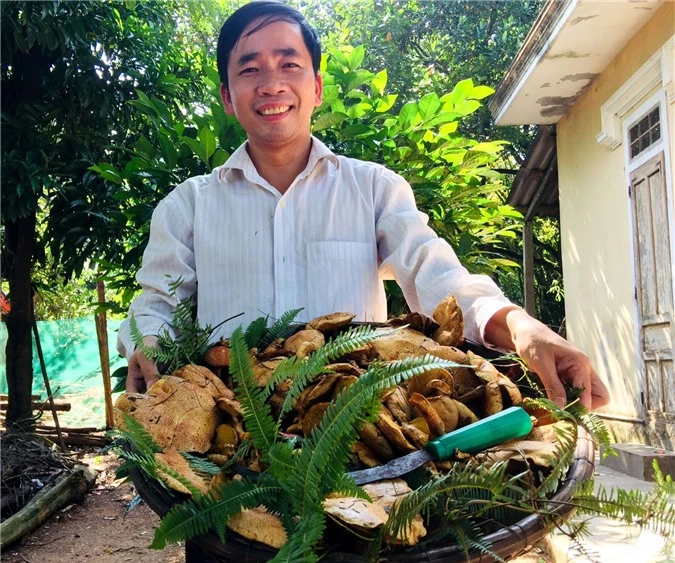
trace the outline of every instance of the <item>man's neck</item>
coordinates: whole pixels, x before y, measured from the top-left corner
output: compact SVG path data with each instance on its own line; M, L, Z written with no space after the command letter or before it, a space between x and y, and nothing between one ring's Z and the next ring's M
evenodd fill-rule
M296 143L281 147L260 147L249 142L247 146L248 153L259 175L272 185L282 194L286 192L296 178L306 168L312 145L312 140L310 136L307 140L305 148L299 148Z

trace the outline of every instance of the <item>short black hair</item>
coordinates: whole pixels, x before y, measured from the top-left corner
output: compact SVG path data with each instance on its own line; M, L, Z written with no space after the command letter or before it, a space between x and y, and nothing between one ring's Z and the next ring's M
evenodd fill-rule
M316 32L308 23L300 12L295 9L280 2L266 0L264 1L254 1L244 5L235 11L225 22L221 28L217 46L217 65L221 82L227 87L228 83L227 70L230 54L241 37L243 32L252 21L263 18L259 24L246 35L249 35L270 24L277 21L283 21L299 24L304 42L311 56L314 73L318 73L321 56L321 46Z

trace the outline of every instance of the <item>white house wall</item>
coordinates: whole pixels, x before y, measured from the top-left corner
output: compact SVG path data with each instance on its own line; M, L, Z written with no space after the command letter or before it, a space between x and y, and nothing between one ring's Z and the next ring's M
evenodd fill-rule
M562 254L565 282L568 337L589 354L600 375L609 385L613 402L606 412L619 418L638 419L644 416L640 405L634 267L631 227L631 206L628 195L624 146L611 150L596 139L601 131L601 106L622 86L675 34L675 3L667 2L617 56L577 101L569 113L557 123ZM675 137L674 103L670 99L667 103L667 118L671 151ZM657 91L657 87L636 102L636 108Z

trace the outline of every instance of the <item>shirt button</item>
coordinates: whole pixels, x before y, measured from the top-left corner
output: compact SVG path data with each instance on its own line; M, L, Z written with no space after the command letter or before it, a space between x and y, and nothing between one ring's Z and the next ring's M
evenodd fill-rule
M286 202L287 201L283 200L279 202L279 206L282 208L285 208L286 206Z

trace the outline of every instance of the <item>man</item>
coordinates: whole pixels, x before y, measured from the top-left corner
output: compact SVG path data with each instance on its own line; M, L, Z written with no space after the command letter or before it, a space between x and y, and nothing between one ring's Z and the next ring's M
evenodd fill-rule
M416 209L412 190L405 179L377 164L337 156L310 134L311 113L322 101L322 78L318 71L321 52L315 32L297 11L277 2L252 2L237 10L223 25L217 46L222 102L226 112L236 116L247 134L247 142L211 174L187 180L161 202L153 215L149 242L138 277L143 291L130 310L149 345L154 345L159 329L170 322L172 310L180 298L196 298L200 322L213 325L242 311L244 324L263 313L277 317L286 310L303 307L303 320L337 310L355 312L358 320L381 321L387 317L382 279L397 279L412 310L429 316L446 295L455 295L465 316L465 336L489 346L516 351L540 377L550 398L563 406L565 399L564 382L583 389L580 402L592 409L608 403L608 393L585 354L507 300L488 277L471 275L460 265L453 250L427 227L427 218ZM132 345L126 324L121 328L118 348L129 360L127 390L139 392L158 378L157 366ZM167 288L171 278L183 280L174 298ZM222 327L221 334L229 334L234 327Z

